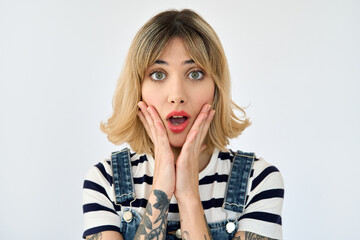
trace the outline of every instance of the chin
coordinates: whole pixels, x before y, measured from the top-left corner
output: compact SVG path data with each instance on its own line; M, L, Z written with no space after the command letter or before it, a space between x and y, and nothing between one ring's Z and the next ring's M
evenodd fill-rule
M168 136L169 142L171 146L171 147L178 148L182 148L186 140L186 137L188 133L187 131L183 131L182 133L175 134L169 130L168 131Z
M170 141L171 148L172 147L177 148L181 148L185 142L186 141Z
M169 136L169 142L172 147L177 148L181 148L184 144L186 140L186 136Z

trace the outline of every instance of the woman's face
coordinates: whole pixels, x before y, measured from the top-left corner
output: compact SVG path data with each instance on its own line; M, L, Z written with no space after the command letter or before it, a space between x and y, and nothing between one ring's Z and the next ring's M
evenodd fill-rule
M183 40L175 36L168 44L158 59L146 70L145 77L142 84L142 100L149 106L155 107L166 129L171 147L180 147L184 144L186 137L201 109L204 104L212 104L213 100L215 86L211 77L191 59L185 48Z

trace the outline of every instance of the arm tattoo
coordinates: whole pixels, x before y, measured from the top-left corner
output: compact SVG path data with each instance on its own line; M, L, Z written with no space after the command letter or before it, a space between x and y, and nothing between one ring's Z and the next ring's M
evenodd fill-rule
M90 237L91 238L85 238L88 240L101 240L102 238L102 233L101 232L96 234L95 234Z
M259 235L256 234L251 232L245 232L245 239L242 240L274 240L276 239L266 237ZM238 237L234 237L233 240L241 240L241 238L239 235Z
M190 237L188 231L184 231L182 234L182 239L186 240L190 240Z
M206 217L204 214L205 225L206 223L208 234L210 238L209 240L213 240L209 226L206 219ZM189 231L184 231L182 234L182 239L186 240L190 240L190 236L188 232ZM205 234L204 236L204 240L208 240ZM180 222L182 222L182 219L180 219Z
M148 202L145 212L144 218L142 220L138 228L134 239L139 240L141 239L150 240L154 239L159 240L165 240L166 236L167 216L169 207L170 199L167 199L167 195L162 191L154 189L154 194L156 197L156 203L152 205ZM153 224L149 217L153 215L153 207L161 212ZM152 225L156 223L160 223L157 228ZM144 238L141 237L144 236Z
M245 235L245 240L276 240L271 238L270 238L255 234L255 233L250 232L246 232Z

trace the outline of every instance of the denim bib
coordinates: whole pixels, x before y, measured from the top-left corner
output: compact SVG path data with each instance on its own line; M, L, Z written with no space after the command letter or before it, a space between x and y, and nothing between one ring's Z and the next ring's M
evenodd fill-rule
M115 204L120 206L122 213L120 227L120 231L124 239L125 240L133 240L142 218L136 211L132 209L131 204L136 198L131 170L130 150L126 148L118 152L113 152L111 161L112 165L115 194ZM255 157L254 153L248 153L237 151L232 161L232 165L231 170L227 184L227 189L222 207L224 211L228 210L236 212L240 214L243 213L245 207L247 186L250 174ZM238 228L238 219L225 219L222 221L208 224L212 235L213 239L225 240L227 239L231 240L234 236ZM177 240L182 238L176 236L176 232L180 229L180 222L176 221L167 221L167 240ZM132 217L131 221L124 216L127 211L131 211ZM234 229L229 233L225 227L230 224Z

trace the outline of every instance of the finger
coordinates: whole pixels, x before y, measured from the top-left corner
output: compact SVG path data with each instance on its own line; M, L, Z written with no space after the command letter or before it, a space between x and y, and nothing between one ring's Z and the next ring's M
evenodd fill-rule
M199 135L198 133L194 143L196 149L200 149L199 148L202 142L201 140L201 136L204 128L204 124L207 117L207 115L204 115L202 118L202 120L200 124L198 129L199 133Z
M199 133L195 142L196 149L199 149L202 143L204 136L203 132L207 133L206 119L208 119L211 108L211 105L207 104L205 104L202 109L198 117L199 119L199 121L195 124L199 131Z
M149 113L155 124L156 123L161 123L162 126L163 124L163 123L156 109L152 106L148 106L147 110Z
M149 127L149 126L142 112L140 110L137 114L140 120L144 126L147 131L150 130Z
M151 130L148 123L145 118L142 112L140 110L137 115L145 128L146 131L150 138L151 138L152 142L154 142L154 141Z
M203 122L201 130L199 131L198 140L197 144L202 144L204 140L206 135L208 132L209 128L214 116L215 112L215 110L210 110L210 111L204 122Z
M195 130L200 130L201 125L203 121L204 121L207 116L207 112L208 112L211 106L209 104L205 104L202 108L200 112L196 118L194 122L192 127L191 127L190 131Z
M161 144L169 145L170 144L168 138L166 130L164 125L158 113L154 107L150 106L147 109L153 120L156 127L156 132L158 140L160 143Z
M178 167L179 166L183 165L188 166L192 169L198 169L199 161L198 162L199 152L194 149L194 143L196 140L198 134L198 130L193 130L189 132L188 137L188 138L185 142L181 150L181 152L178 159L176 163Z
M211 107L210 105L206 108L206 112L204 112L202 113L204 114L203 117L201 118L203 118L200 124L199 129L198 139L201 138L202 134L204 130L204 127L206 127L206 120L208 119L210 111L211 111ZM205 131L206 133L206 128ZM207 113L205 114L203 113Z
M140 108L143 115L144 116L149 128L153 139L153 143L156 144L157 139L156 134L156 128L153 120L150 114L147 110L148 106L143 102L142 101L138 103L138 105Z
M193 143L194 143L199 132L199 131L195 129L196 130L191 130L188 134L187 138L182 148L181 153L185 152L187 155L191 151L193 147Z
M189 154L190 155L196 155L199 153L201 146L201 142L198 140L200 131L203 131L203 124L208 115L208 111L212 108L210 104L204 104L204 105L201 110L194 122L186 138L186 140L182 148L181 152L183 157L185 155L187 156L183 159L188 159ZM198 161L193 161L196 162Z

